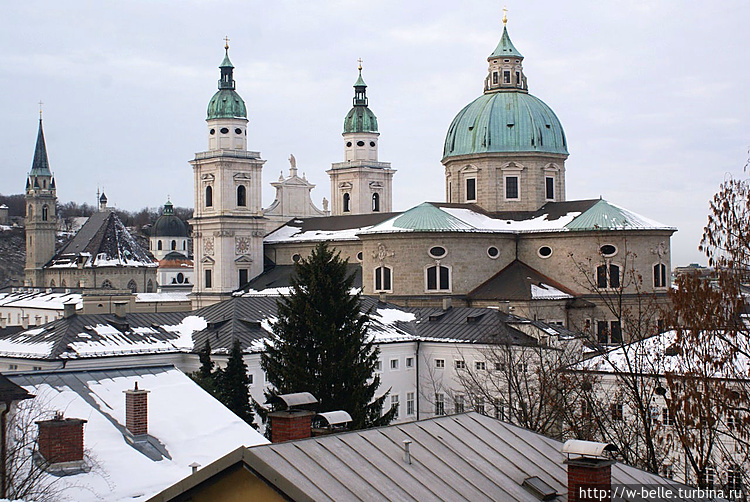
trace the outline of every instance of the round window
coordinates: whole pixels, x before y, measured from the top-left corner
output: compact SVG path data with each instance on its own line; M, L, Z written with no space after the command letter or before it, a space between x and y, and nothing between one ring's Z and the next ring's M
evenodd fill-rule
M362 253L361 251L357 253L356 258L357 260L361 262L363 259L363 251Z
M434 258L441 258L445 256L447 252L445 248L441 246L435 246L429 249L429 255Z
M226 128L221 128L220 131L222 134L227 134L229 131L229 129L225 127Z
M300 261L301 257L301 255L299 254L294 254L292 257L293 262L297 263L298 262Z
M538 251L538 255L543 258L546 258L552 255L552 251L551 247L547 246L541 246Z
M373 141L370 142L370 147L375 147L375 142Z
M211 130L210 128L210 134L213 135L214 135L216 131L215 130L213 127Z
M242 134L242 129L238 128L235 129L235 134L240 135Z
M180 284L184 283L184 274L180 272L180 273L177 274L177 282Z
M499 256L499 250L496 246L491 246L487 249L487 253L490 258L495 259Z
M617 252L617 248L613 245L609 244L606 244L601 246L599 250L601 254L602 255L606 257L614 256Z
M357 146L361 147L364 146L365 142L364 144L364 141L358 141L357 144Z
M346 143L347 148L348 147L351 147L352 146L352 142L350 141Z

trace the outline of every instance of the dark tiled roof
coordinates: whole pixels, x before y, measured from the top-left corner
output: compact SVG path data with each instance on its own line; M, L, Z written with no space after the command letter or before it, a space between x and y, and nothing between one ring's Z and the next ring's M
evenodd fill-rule
M260 291L271 288L287 287L291 286L291 280L294 273L294 265L275 265L265 271L261 274L250 281L242 290L247 291L251 290ZM361 265L357 263L349 263L347 266L347 275L355 274L353 287L358 288L362 288L362 272Z
M493 300L526 301L541 299L532 296L532 285L537 286L543 289L548 285L567 295L574 297L578 294L520 261L516 260L506 267L467 295L472 300Z

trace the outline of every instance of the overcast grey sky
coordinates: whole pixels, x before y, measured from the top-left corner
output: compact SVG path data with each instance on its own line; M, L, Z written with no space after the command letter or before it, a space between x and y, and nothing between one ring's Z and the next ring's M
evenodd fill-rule
M351 105L357 58L362 57L370 104L380 123L380 161L392 162L394 170L394 210L404 210L425 200L443 200L442 144L449 124L458 111L481 93L489 56L500 38L503 3L492 1L223 1L4 1L0 34L0 134L2 151L0 194L21 193L33 155L39 99L43 101L47 146L61 201L94 202L97 187L103 187L111 203L126 210L161 205L169 194L176 205L193 206L191 157L207 148L206 105L216 88L225 35L229 36L237 89L246 102L249 116L249 149L260 151L264 160L264 208L272 203L274 193L269 183L288 170L289 153L317 188L312 192L316 205L331 192L325 170L343 158L342 123ZM523 56L530 92L546 102L559 116L568 137L567 199L603 198L679 229L673 238L673 266L704 260L697 249L710 198L728 173L741 177L750 141L750 29L750 3L739 0L707 2L667 0L589 1L509 1L509 34Z

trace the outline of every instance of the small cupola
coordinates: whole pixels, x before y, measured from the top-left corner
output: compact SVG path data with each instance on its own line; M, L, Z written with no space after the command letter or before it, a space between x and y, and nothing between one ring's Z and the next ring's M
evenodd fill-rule
M524 58L520 52L514 46L509 36L507 28L507 9L504 9L503 22L503 32L500 40L497 46L491 55L487 58L489 65L489 70L488 75L485 80L485 93L504 91L521 91L525 92L528 90L526 78L523 72L522 62Z

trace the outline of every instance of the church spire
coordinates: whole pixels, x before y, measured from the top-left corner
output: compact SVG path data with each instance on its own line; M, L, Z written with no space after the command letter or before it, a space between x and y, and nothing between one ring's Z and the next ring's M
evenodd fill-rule
M36 176L51 176L52 174L49 168L49 164L43 130L42 118L40 114L38 133L32 167L30 174Z
M527 92L527 83L526 78L523 72L522 64L524 57L514 46L509 36L507 28L507 9L504 9L503 22L503 30L500 41L491 55L487 58L489 65L489 72L485 82L485 93L513 90Z
M353 100L353 106L368 106L368 100L366 94L366 90L367 86L362 77L362 60L361 57L358 61L358 69L359 73L358 78L354 85L355 93Z
M225 57L222 62L220 66L221 74L221 78L219 81L218 89L228 89L235 90L235 82L233 79L233 71L234 67L230 60L228 56L228 51L229 47L228 43L229 41L228 37L225 37Z

